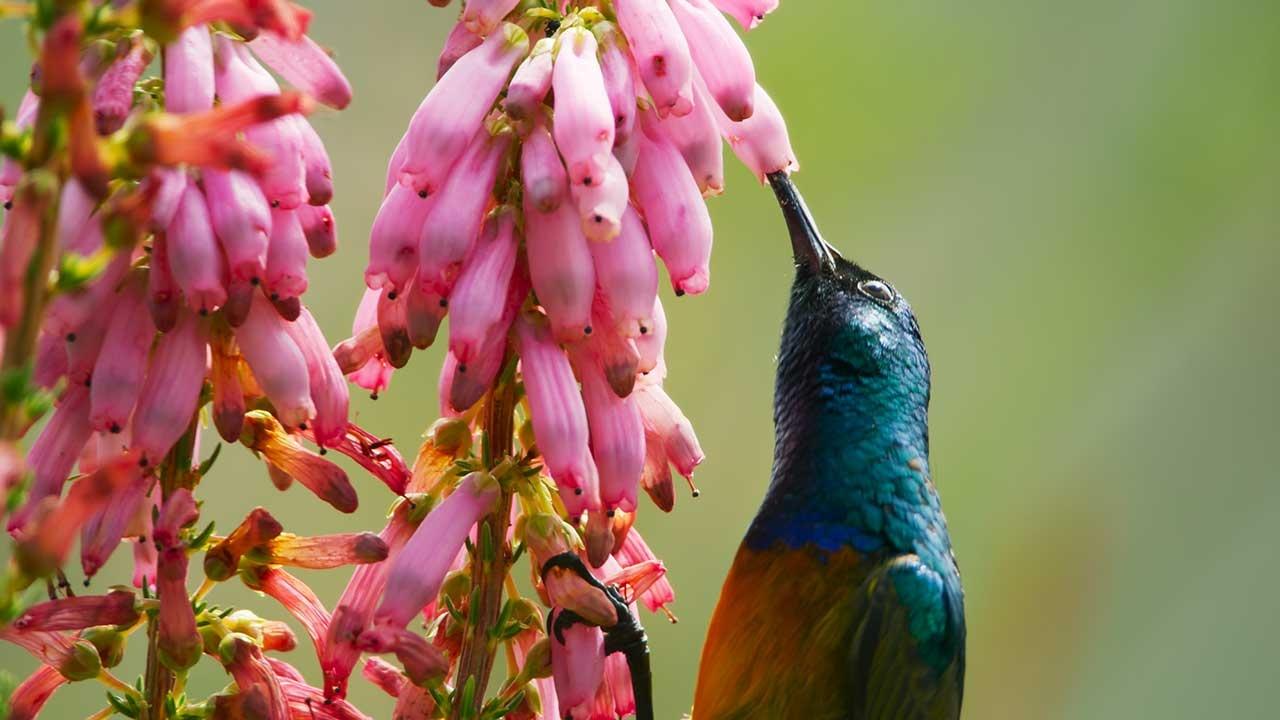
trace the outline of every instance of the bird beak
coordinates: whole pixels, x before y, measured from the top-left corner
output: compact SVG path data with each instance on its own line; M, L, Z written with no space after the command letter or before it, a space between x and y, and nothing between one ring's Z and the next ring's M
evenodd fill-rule
M835 259L840 254L822 238L815 221L795 186L785 172L776 172L767 176L780 205L790 233L795 263L799 267L806 267L815 274L830 273L835 269Z

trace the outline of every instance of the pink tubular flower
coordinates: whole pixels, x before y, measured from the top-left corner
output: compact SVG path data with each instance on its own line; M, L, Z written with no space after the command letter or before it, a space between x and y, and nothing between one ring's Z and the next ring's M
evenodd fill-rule
M182 113L203 111L212 108L215 91L212 46L208 26L198 25L187 28L175 40L164 48L165 104L167 112Z
M440 80L455 63L470 51L480 45L485 39L466 28L465 24L460 21L454 25L446 39L438 57L436 79ZM398 177L400 162L393 165L395 173L393 179ZM402 155L399 160L403 161Z
M456 357L449 353L456 363L449 396L450 403L458 410L468 409L481 399L501 370L506 353L509 330L529 290L529 284L522 272L513 277L507 288L505 305L502 309L502 314L494 325L485 341L477 346L474 358L468 363L456 362Z
M45 210L55 199L53 189L38 187L35 180L24 180L17 191L5 223L0 229L0 328L11 328L16 326L23 312L23 286L24 276L40 233L39 227Z
M723 145L716 116L724 117L709 97L700 80L694 84L695 107L690 113L682 117L669 116L658 123L659 131L676 146L697 183L699 190L705 195L719 195L724 188Z
M641 138L641 146L632 180L634 196L644 215L653 246L666 265L677 295L699 294L709 286L709 263L712 241L711 221L696 184L677 149L665 138L646 129Z
M81 541L81 562L86 578L92 578L105 563L130 529L140 529L139 513L144 508L145 492L151 479L140 474L127 484L82 528Z
M296 213L292 210L275 209L271 213L271 234L266 263L265 288L273 302L296 299L306 291L308 284L306 269L308 246Z
M428 514L401 551L391 561L383 599L375 614L375 622L394 628L401 628L437 595L444 577L472 527L491 510L500 489L492 477L479 473L472 473L463 480L450 496Z
M213 228L228 264L231 282L244 282L256 284L262 279L266 269L268 244L272 231L272 214L266 198L255 180L241 171L225 171L210 169L203 172L203 183Z
M636 529L631 529L619 547L615 548L614 556L625 569L647 563L656 562L662 565ZM665 607L675 600L674 590L664 574L659 577L646 589L637 593L637 600L642 603L652 612L662 611L670 616Z
M101 350L93 367L93 382L90 389L91 407L91 425L94 430L118 433L125 428L140 394L147 358L156 334L144 298L144 278L134 274L120 291L109 318L105 320L106 330Z
M85 255L89 255L98 250L103 240L99 220L92 217L97 207L97 202L84 188L78 180L70 177L63 186L58 208L57 229L58 246L64 251Z
M38 716L46 703L56 690L70 681L53 666L42 664L13 690L9 698L9 720L35 720Z
M161 336L152 355L133 418L133 447L141 451L143 463L154 465L159 462L188 427L196 409L207 366L207 331L193 314L183 313L174 329Z
M558 209L568 191L568 176L551 136L544 123L539 118L522 142L521 159L522 178L525 190L526 206L531 206L541 212L550 213Z
M553 676L559 705L563 711L570 710L591 700L602 681L605 663L603 634L600 628L580 623L561 631L551 631ZM553 628L560 611L555 609L549 619L549 626Z
M320 259L333 254L337 248L337 230L336 221L332 212L328 206L302 205L296 211L301 226L307 243L309 252L313 258Z
M667 324L665 312L660 299L655 297L652 311L650 316L652 320L648 333L642 335L635 340L640 359L638 370L642 373L649 374L662 364L662 358L667 332ZM665 369L660 374L665 375ZM660 382L662 377L656 378Z
M331 569L347 565L379 562L387 558L388 547L377 535L365 532L306 537L285 533L269 540L254 552L254 560L273 565L280 565L310 569Z
M527 54L529 41L524 29L506 22L480 45L463 55L435 85L414 114L408 130L403 165L398 169L400 183L419 193L431 194L438 190L456 162L463 154L503 86L516 62Z
M705 457L689 420L659 385L653 384L639 388L634 395L646 428L661 437L669 460L684 477L691 477L695 468Z
M37 340L36 354L33 371L33 381L40 387L44 389L53 389L57 382L68 373L68 357L63 338L58 337L49 332L41 332Z
M531 411L531 419L539 450L549 473L560 487L582 490L589 475L584 464L588 446L588 428L586 412L568 359L555 343L542 320L525 314L516 319L516 330L521 358L521 370Z
M316 130L307 122L297 117L291 117L291 121L297 132L300 140L305 172L304 180L307 193L307 204L313 206L323 206L330 202L333 196L332 166L323 142Z
M449 332L449 348L460 363L472 362L487 339L491 336L502 316L506 303L506 295L498 290L509 287L515 266L518 241L515 226L515 214L513 208L503 207L487 220L472 252L465 263L450 297L450 308L452 315Z
M255 293L251 312L242 326L235 329L235 336L241 351L260 387L273 404L280 419L286 426L293 427L305 424L315 416L316 408L311 395L306 359L296 343L291 339L285 322L260 293Z
M417 269L419 241L429 212L434 203L433 199L425 199L407 187L397 185L392 187L383 200L375 219L370 233L369 250L369 262L365 272L366 285L372 290L387 289L393 292L398 292L407 286Z
M248 586L276 600L292 615L297 619L312 642L319 658L323 656L324 639L329 631L331 616L311 589L302 581L284 570L273 567L258 567L242 575Z
M376 311L378 299L382 291L369 289L365 291L353 321L353 337L339 344L335 349L335 357L340 367L348 374L351 381L373 393L374 398L388 386L393 370L385 356L376 321Z
M409 336L407 320L407 301L405 295L384 290L378 299L377 310L377 323L384 355L392 367L400 368L407 364L413 349Z
M340 69L325 50L308 37L304 36L292 40L272 30L264 30L249 42L249 46L260 59L277 72L295 87L315 97L319 101L336 109L344 109L352 100L352 88Z
M408 678L392 664L378 657L371 657L366 659L362 669L362 675L371 683L392 697L397 697L408 682Z
M444 182L426 219L419 240L419 265L416 283L423 289L447 296L456 280L458 269L474 244L502 162L510 146L511 134L504 132L492 136L486 128L481 128L464 154L459 158L453 171Z
M553 73L553 87L557 101L553 130L557 146L565 160L571 184L591 185L602 182L615 137L613 116L603 78L596 56L598 45L594 35L583 28L570 28L562 33Z
M108 135L120 129L123 125L133 104L134 85L152 59L152 53L141 36L134 36L125 39L119 46L117 59L110 65L95 85L92 102L96 127L99 134Z
M176 283L183 293L189 307L203 315L208 314L225 303L227 296L222 281L223 267L208 208L203 195L193 183L188 183L166 235L166 249L169 269Z
M59 400L52 417L32 446L27 459L27 466L34 477L26 504L10 518L8 529L12 531L22 526L40 501L48 497L58 497L81 449L91 435L89 389L81 385L67 387Z
M315 415L311 430L316 443L323 447L334 447L341 441L347 430L349 395L345 380L332 354L329 350L321 329L309 311L304 308L296 321L284 325L286 331L300 350L306 364L309 381L311 398L315 406Z
M13 628L23 632L80 630L97 625L129 625L137 621L140 616L135 606L135 598L133 592L114 590L105 595L66 597L39 603L28 608L13 621Z
M467 2L462 13L461 20L468 30L477 35L483 36L487 35L501 24L504 17L514 9L519 4L519 0L473 0Z
M648 335L653 328L652 314L657 297L658 275L647 233L635 209L629 206L622 215L620 233L611 242L590 244L598 287L610 315L617 324L615 329L627 338Z
M261 648L248 636L238 633L230 633L222 639L218 647L218 656L238 687L240 693L245 696L256 695L257 701L265 712L264 720L288 720L290 716L288 705L280 681L262 653Z
M526 245L530 275L533 287L550 320L556 339L562 342L573 342L590 333L590 313L596 282L589 246L575 209L564 203L552 213L541 213L525 199Z
M253 450L263 455L268 464L291 478L296 480L318 497L344 513L354 512L358 505L358 498L345 472L338 466L304 448L289 436L271 414L260 411L251 411L245 415L245 426L241 440Z
M648 0L617 0L614 4L618 22L630 43L641 79L654 100L658 113L663 116L670 114L683 115L691 111L693 102L692 89L693 65L688 44L668 3Z
M191 667L199 660L202 650L202 642L197 628L193 610L186 588L188 561L184 547L169 547L160 551L158 563L157 591L160 603L157 619L158 656L161 662L175 671L182 671Z
M777 106L761 86L755 87L755 103L756 111L751 118L741 122L733 122L722 116L720 120L721 132L737 156L763 183L767 175L778 171L793 172L799 169L799 164L791 145L786 125Z
M779 6L779 0L710 0L712 4L721 11L734 17L744 29L752 30L764 20L766 15L774 11Z
M355 642L368 625L375 607L384 594L389 569L392 563L386 561L357 567L336 605L325 641L320 664L325 677L325 697L343 697L346 693L347 680L360 654ZM391 517L379 536L387 546L389 559L394 560L414 533L416 526L410 519L410 509L407 503L402 503L393 510Z
M521 62L507 88L507 93L503 103L503 108L507 115L514 120L528 120L539 114L542 103L551 87L553 66L553 55L554 39L545 38L536 42L531 53Z
M148 273L147 306L153 323L159 332L168 332L176 325L180 307L180 292L169 268L168 238L162 231L153 235L151 261Z
M693 60L699 74L706 84L711 96L731 120L740 121L752 117L754 106L755 71L750 55L742 41L721 13L706 0L670 0L672 8L687 39Z
M590 429L591 452L599 472L601 500L607 510L620 509L627 512L635 511L637 490L645 456L644 431L639 411L633 397L620 398L613 392L599 367L592 366L580 368L583 397Z

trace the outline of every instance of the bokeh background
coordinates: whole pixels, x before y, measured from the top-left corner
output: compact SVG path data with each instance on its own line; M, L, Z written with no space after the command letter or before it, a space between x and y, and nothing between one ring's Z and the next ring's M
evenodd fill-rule
M917 310L934 365L933 464L966 580L969 631L967 718L1275 718L1280 579L1272 568L1280 501L1273 451L1280 438L1276 276L1280 261L1280 7L1269 1L900 2L788 0L748 39L760 78L785 112L803 168L797 179L831 243L895 283ZM689 708L704 631L733 552L767 484L771 452L770 398L778 333L791 273L784 230L771 196L730 158L728 192L710 202L717 233L712 289L702 298L665 298L671 322L669 390L695 422L709 458L697 476L703 497L682 496L669 517L646 506L639 525L667 563L678 594L676 626L649 616L660 717L674 719ZM312 265L309 303L333 342L345 337L360 290L367 232L379 203L386 159L434 75L435 57L454 14L415 2L354 3L316 0L313 36L333 48L358 94L349 110L315 118L335 164L341 248L336 257ZM205 488L206 514L228 528L255 504L267 505L292 530L308 533L380 528L389 497L372 479L356 477L364 501L355 516L341 517L300 489L279 495L246 451L230 447ZM418 352L381 399L355 402L357 420L411 450L434 414L440 350ZM0 97L12 110L26 81L26 46L17 23L0 25ZM58 693L45 717L82 717L104 706L100 687L87 683ZM375 718L389 716L387 699L356 679L352 698ZM347 579L342 571L306 577L330 604ZM0 645L0 667L20 677L32 667L29 657ZM211 598L282 614L240 587ZM315 678L315 664L305 640L292 659ZM212 672L193 681L196 690L214 690L224 679ZM99 588L128 571L118 561L99 577Z

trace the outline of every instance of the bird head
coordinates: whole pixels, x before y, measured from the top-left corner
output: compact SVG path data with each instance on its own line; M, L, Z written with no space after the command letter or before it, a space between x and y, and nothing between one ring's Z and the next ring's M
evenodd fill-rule
M783 172L768 176L788 225L796 269L779 368L780 379L789 371L808 375L820 368L839 378L884 376L923 387L927 395L928 363L918 325L908 301L886 280L848 260L822 238L812 215L792 182ZM787 363L788 354L796 356L796 363Z

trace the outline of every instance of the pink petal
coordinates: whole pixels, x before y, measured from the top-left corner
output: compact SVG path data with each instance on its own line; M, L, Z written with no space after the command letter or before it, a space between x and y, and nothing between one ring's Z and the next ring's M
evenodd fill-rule
M506 295L502 290L508 287L515 267L518 240L516 236L514 210L506 208L487 220L474 249L469 256L450 295L449 308L452 314L450 326L450 350L461 363L471 362L487 338L491 336L503 313Z
M694 63L711 96L731 120L740 121L751 117L754 107L755 70L747 48L722 14L706 0L668 0L686 37Z
M126 427L139 397L148 357L156 332L145 303L143 279L135 275L120 292L109 316L105 321L106 329L101 351L93 368L93 382L91 386L91 425L95 430L118 433Z
M228 264L232 281L257 283L261 281L265 272L269 239L272 232L272 214L267 200L255 179L243 171L207 169L201 174L213 228Z
M193 25L182 32L175 41L164 48L165 111L177 113L199 112L212 108L215 91L214 64L211 40L208 27L204 25Z
M234 332L242 354L262 390L271 401L281 422L288 427L295 427L306 423L315 416L316 408L311 398L310 383L305 356L289 335L286 321L279 316L261 294L255 292L252 310L244 324Z
M331 447L337 444L344 438L348 424L349 395L345 378L341 372L318 324L309 311L304 308L296 321L284 324L289 335L301 352L306 364L311 397L316 409L312 430L315 441L322 447Z
M207 331L192 313L182 313L175 328L160 337L154 349L133 418L133 447L142 452L144 462L153 465L158 463L191 424L197 405L207 366Z
M632 179L634 197L644 216L654 249L663 260L677 295L702 293L708 288L712 232L711 220L697 186L678 150L664 137L646 129L641 140L641 147Z
M565 203L549 214L537 210L526 196L524 209L525 214L526 248L531 279L539 300L547 312L557 339L565 343L580 339L590 332L590 315L595 286L595 275L588 242L582 231L576 209Z
M352 100L352 88L338 66L325 50L305 35L295 40L289 39L271 30L263 30L248 44L256 55L295 87L311 95L321 102L337 109L344 109Z
M559 705L563 711L569 710L592 700L598 687L602 681L605 661L603 632L597 627L577 623L560 633L551 630L553 676ZM560 611L553 611L548 625L553 628Z
M503 104L506 115L515 120L528 120L539 114L544 100L551 86L552 78L554 39L544 38L536 43L530 55L521 62L508 86Z
M553 87L556 99L555 118L553 133L565 163L572 185L591 185L602 182L615 137L613 115L596 53L598 46L594 36L579 26L562 32L553 72Z
M590 244L599 291L610 315L617 323L616 330L626 337L637 337L649 334L652 330L652 316L654 304L657 300L658 273L651 246L644 226L634 208L628 206L622 216L620 233L610 242Z
M215 237L206 201L195 183L188 183L166 236L166 249L169 269L174 280L185 296L187 306L202 314L207 314L226 303L227 295L223 283L223 259Z
M568 176L551 136L540 117L521 143L521 166L526 202L541 212L548 213L556 210L564 199L568 190Z
M799 164L791 145L785 121L775 103L761 87L756 86L756 112L747 120L736 123L721 115L719 119L721 132L736 155L763 183L767 175L776 172L793 172L799 169Z
M265 289L272 301L297 298L305 292L308 286L306 267L309 254L307 242L296 213L292 210L274 209L271 214L271 234L267 257L265 277Z
M668 3L649 0L615 0L614 7L619 24L631 46L640 77L656 105L658 113L664 117L668 114L685 115L691 110L693 101L692 90L693 64L686 39Z

